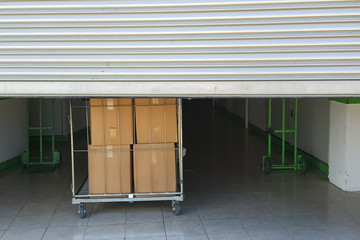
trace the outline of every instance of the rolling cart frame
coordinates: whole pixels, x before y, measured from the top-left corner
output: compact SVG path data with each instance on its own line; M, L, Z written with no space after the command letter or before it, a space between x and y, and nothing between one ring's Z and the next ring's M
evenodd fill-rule
M286 115L285 106L286 100L282 98L282 129L276 130L271 129L272 125L272 101L270 98L268 101L268 128L267 132L268 140L268 154L262 158L262 168L265 173L269 174L271 170L292 170L306 172L306 162L302 155L299 155L297 149L298 124L298 99L295 99L294 114L294 129L286 129L285 120L286 122ZM272 152L271 148L272 144L272 133L281 133L281 143L282 151L281 164L272 164ZM285 152L286 148L285 135L288 133L294 133L293 158L293 164L285 164Z
M42 112L43 104L43 100L40 98L38 99L39 103L39 119L38 126L30 126L30 100L26 98L26 150L21 156L22 164L28 167L31 165L50 165L54 166L60 163L60 152L55 150L55 99L51 100L51 126L43 126L43 116ZM30 131L35 130L39 131L39 157L30 157ZM43 136L44 138L43 131L46 130L51 130L51 156L44 156L44 146Z
M120 194L81 194L79 189L75 189L75 175L74 152L84 152L84 150L75 150L74 147L72 108L73 108L71 99L70 102L70 110L69 117L71 137L71 155L72 177L71 190L72 188L72 204L79 204L78 212L80 217L84 219L86 212L86 203L113 202L126 202L130 203L144 201L172 201L172 209L175 215L180 215L180 202L184 200L183 181L183 158L186 153L186 149L183 148L182 123L182 101L179 97L176 102L177 108L178 134L178 140L177 147L175 147L177 172L177 185L179 191L175 192L138 193ZM89 129L88 118L88 111L89 107L87 104L86 109L87 130Z

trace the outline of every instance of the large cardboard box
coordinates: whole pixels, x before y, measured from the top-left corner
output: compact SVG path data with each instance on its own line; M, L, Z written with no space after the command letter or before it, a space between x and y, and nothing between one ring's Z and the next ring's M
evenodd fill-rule
M91 139L91 145L117 145L134 144L133 106L132 99L116 99L110 98L108 99L90 99L90 117Z
M89 163L88 167L89 171L89 190L90 194L102 194L107 193L107 194L130 193L132 190L132 157L130 145L104 146L99 146L89 145Z
M134 144L134 149L133 153L134 157L134 185L135 193L146 193L169 192L176 192L176 175L175 152L175 148L174 143L169 143L165 144L163 143L161 144Z
M178 141L177 116L176 98L139 98L135 99L136 123L136 129L137 143L174 143Z

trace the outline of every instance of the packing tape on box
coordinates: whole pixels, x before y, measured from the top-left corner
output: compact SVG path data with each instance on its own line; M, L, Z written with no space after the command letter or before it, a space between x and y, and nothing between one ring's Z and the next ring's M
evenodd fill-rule
M157 155L155 151L151 151L152 155L152 164L155 165L157 161Z
M113 158L112 146L107 146L107 158Z
M113 110L113 104L114 106L113 99L108 99L107 102L107 109L109 110Z
M157 98L151 98L152 104L152 105L159 104L159 99Z
M110 138L116 138L117 136L117 128L110 128Z

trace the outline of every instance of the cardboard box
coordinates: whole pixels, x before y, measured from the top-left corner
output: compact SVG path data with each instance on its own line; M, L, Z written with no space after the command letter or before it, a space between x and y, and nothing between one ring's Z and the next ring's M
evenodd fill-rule
M90 99L90 118L91 140L91 145L117 145L134 144L133 106L132 99L111 99Z
M132 190L132 157L130 145L104 146L99 146L89 145L89 190L90 194L102 194L106 193L109 194L130 193Z
M176 192L176 174L175 151L175 147L174 143L168 143L166 144L162 143L160 144L134 144L134 149L133 153L134 157L134 181L135 193L146 193L169 192Z
M176 98L146 98L142 99L138 98L139 99L135 99L136 125L136 129L137 143L174 143L178 141L177 116Z

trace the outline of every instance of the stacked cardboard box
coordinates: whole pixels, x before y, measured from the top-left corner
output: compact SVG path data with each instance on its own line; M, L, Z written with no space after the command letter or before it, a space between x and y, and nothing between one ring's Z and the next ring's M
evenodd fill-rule
M131 146L134 142L133 112L132 99L90 99L90 119L91 143L89 146L89 190L90 194L105 194L130 193L132 190L132 161Z
M91 145L126 145L134 143L133 111L133 106L132 99L90 99L90 117L91 139Z
M90 194L105 194L130 193L132 189L132 167L131 158L130 145L122 145L118 146L114 145L101 146L89 145L89 190Z
M176 99L172 99L146 98L147 99L135 99L135 129L134 126L133 99L90 99L90 117L91 143L89 146L89 190L90 194L103 194L132 193L132 183L134 182L134 193L176 192L176 184L175 144L178 140L177 117L177 112ZM136 134L136 144L134 144L134 137ZM132 145L133 143L133 154L131 154Z
M175 144L178 140L177 127L177 114L176 99L145 98L147 99L135 99L136 134L137 144L134 144L134 183L135 193L176 192L176 176L175 153Z
M135 99L136 123L136 130L137 142L138 144L145 143L174 143L178 141L177 130L177 116L176 99L172 98L145 98L143 99Z

